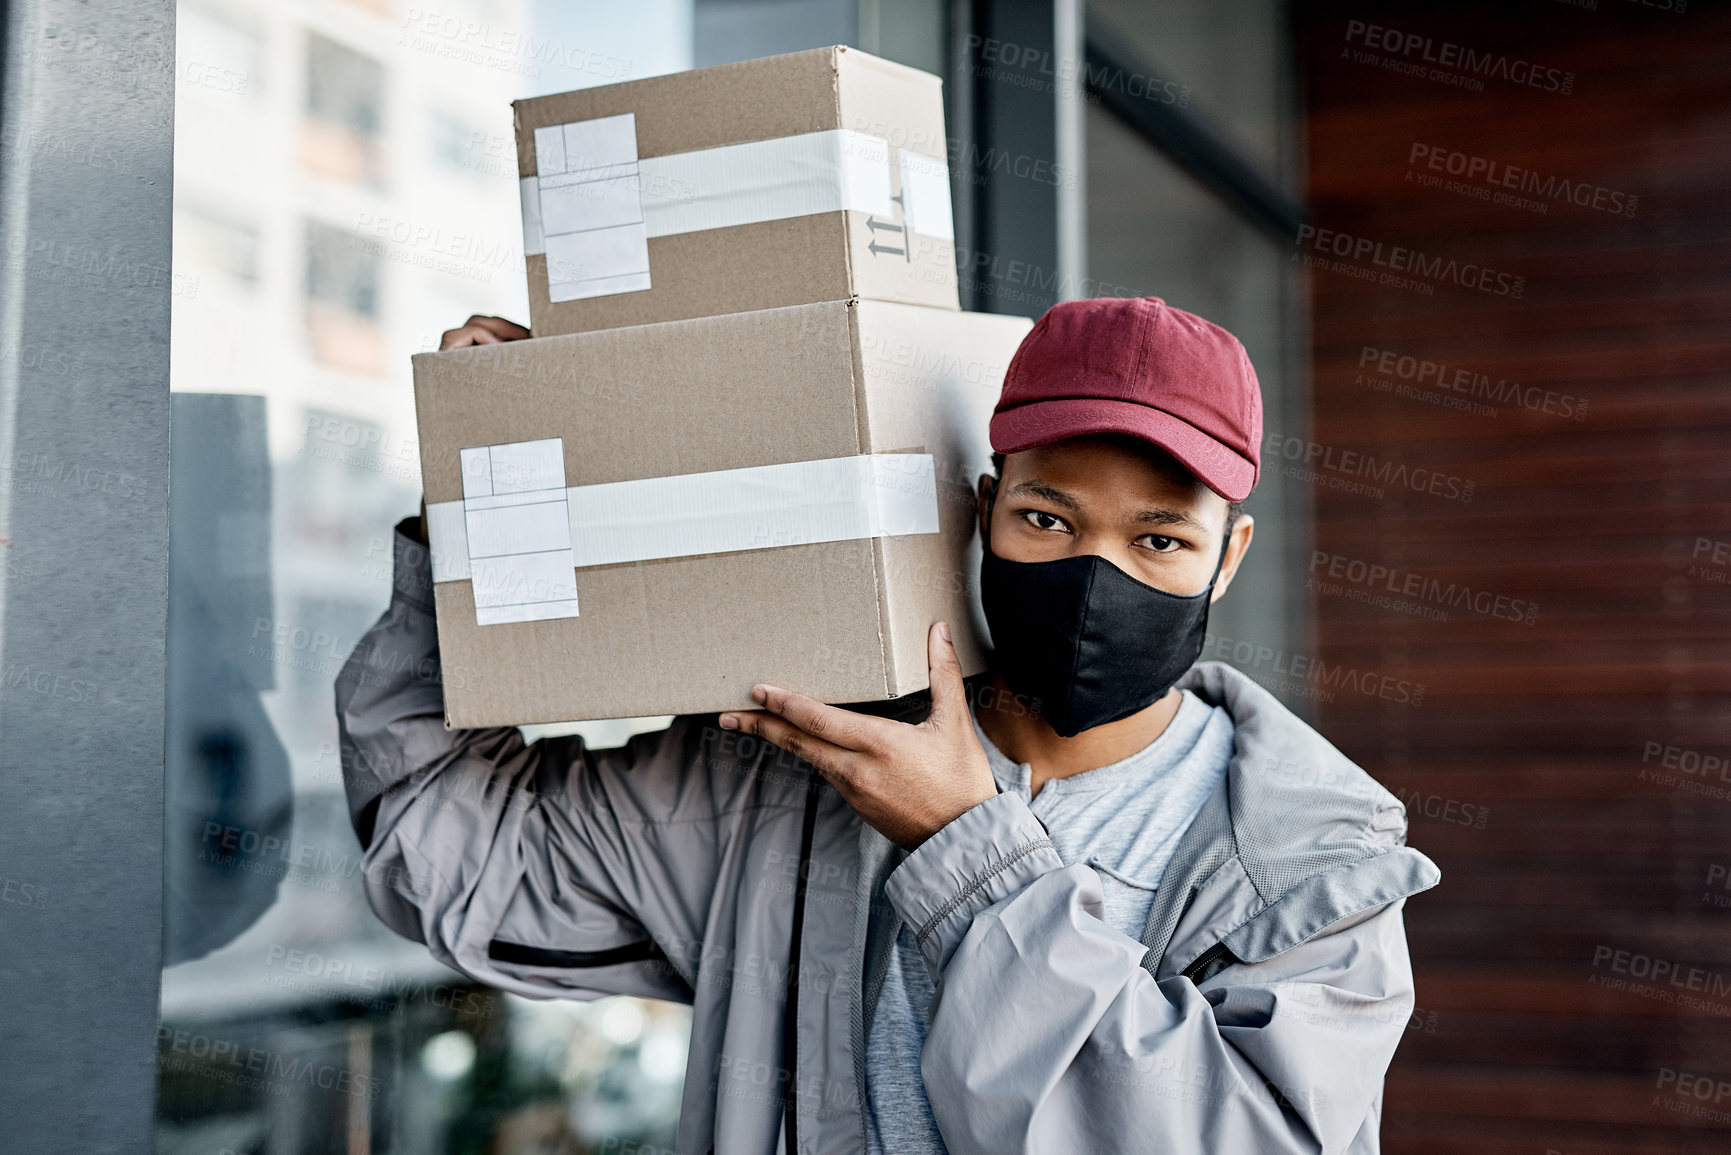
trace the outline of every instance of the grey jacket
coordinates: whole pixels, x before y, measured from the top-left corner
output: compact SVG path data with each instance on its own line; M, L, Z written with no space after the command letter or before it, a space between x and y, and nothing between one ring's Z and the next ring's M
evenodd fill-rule
M1377 1151L1382 1079L1413 1010L1413 982L1400 914L1405 898L1438 882L1436 866L1405 844L1401 803L1250 680L1217 662L1199 665L1180 683L1232 715L1236 747L1228 773L1185 835L1160 884L1140 942L1102 922L1100 880L1086 864L1065 865L1020 796L1005 793L965 813L908 856L873 831L801 761L696 715L614 750L589 750L575 737L525 744L516 729L446 730L426 550L398 532L392 604L351 656L336 686L344 775L372 907L387 924L475 980L530 997L588 998L624 992L692 1004L692 1042L677 1143L682 1154L763 1155L785 1149L784 1105L802 1155L864 1150L865 1040L899 922L913 928L937 990L921 1066L930 1104L953 1155L1132 1151L1250 1153ZM797 951L789 941L796 902L804 911Z

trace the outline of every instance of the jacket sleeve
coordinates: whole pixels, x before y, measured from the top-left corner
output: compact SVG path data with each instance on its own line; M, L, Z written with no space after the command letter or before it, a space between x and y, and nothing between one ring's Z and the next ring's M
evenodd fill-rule
M702 773L714 718L681 717L666 731L638 736L624 749L589 751L577 737L526 744L515 727L451 731L443 723L443 678L466 675L440 670L427 550L397 530L391 605L356 647L336 682L342 772L353 824L362 843L365 889L374 911L396 932L426 944L437 959L482 982L531 997L593 997L621 992L690 1002L702 948L701 935L721 860L726 800L715 797L715 776Z
M952 1155L1123 1150L1338 1153L1346 1149L1378 1106L1384 1074L1413 1011L1413 980L1397 901L1342 921L1328 931L1261 964L1233 963L1198 985L1181 976L1158 981L1140 964L1147 948L1103 922L1099 879L1087 865L1065 866L1022 798L1006 792L968 811L921 846L890 876L885 890L917 941L937 988L921 1069L934 1115Z

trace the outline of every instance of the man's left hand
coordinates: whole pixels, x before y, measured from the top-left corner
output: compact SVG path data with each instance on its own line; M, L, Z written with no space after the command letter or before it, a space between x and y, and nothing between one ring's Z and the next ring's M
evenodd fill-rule
M928 720L916 725L854 713L769 684L753 687L753 696L766 710L721 714L720 726L759 736L810 763L829 780L861 817L893 842L910 851L961 814L998 793L986 755L973 728L960 666L945 623L936 623L927 637L932 706Z

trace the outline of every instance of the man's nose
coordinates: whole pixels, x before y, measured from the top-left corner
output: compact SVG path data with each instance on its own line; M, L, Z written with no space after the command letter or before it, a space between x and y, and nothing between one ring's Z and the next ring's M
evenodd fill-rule
M1138 569L1132 547L1122 541L1100 535L1078 535L1075 539L1070 556L1098 555L1127 573L1134 575Z

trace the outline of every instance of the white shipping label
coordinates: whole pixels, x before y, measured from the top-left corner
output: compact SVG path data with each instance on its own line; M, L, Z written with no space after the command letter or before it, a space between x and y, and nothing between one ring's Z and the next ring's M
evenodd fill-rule
M471 557L516 556L569 548L569 526L566 502L562 496L525 504L517 504L496 508L465 508L465 534Z
M524 187L525 252L546 254L549 300L560 302L651 288L634 116L629 113L539 128L534 131L536 170L534 193Z
M540 211L544 232L553 236L643 223L643 214L635 173L628 174L588 179L587 174L570 174L549 178L540 178Z
M478 625L578 617L578 610L562 437L460 449L464 496L460 524L468 576L472 581ZM439 503L428 510L436 582L453 571L453 540L457 527L443 507L457 503Z
M581 299L650 289L647 239L642 223L547 236L546 257L550 300L555 302Z

